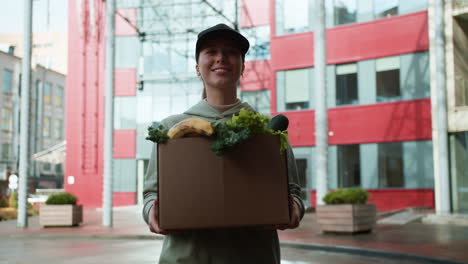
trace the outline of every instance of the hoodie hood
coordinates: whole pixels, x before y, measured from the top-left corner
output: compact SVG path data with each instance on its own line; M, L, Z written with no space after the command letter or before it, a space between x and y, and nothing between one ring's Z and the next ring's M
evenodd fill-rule
M242 108L246 108L246 109L251 111L255 111L247 102L243 102L221 113L205 101L207 100L201 100L201 101L184 112L184 114L205 119L209 119L220 120L229 118L230 119L233 115L238 113Z

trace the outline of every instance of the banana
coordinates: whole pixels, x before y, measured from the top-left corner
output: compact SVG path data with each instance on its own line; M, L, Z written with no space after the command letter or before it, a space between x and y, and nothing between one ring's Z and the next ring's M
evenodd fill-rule
M169 139L173 139L180 138L186 136L196 136L200 135L205 136L210 136L215 132L210 122L197 118L190 118L181 121L177 123L168 131L168 135Z

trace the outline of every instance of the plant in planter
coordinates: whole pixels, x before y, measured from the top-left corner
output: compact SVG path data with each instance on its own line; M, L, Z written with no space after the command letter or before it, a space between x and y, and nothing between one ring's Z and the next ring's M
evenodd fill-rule
M77 198L72 194L65 192L59 193L50 195L44 204L40 206L39 215L40 225L44 227L49 226L73 226L77 225L82 222L82 205L76 205Z
M328 192L323 199L326 205L319 205L316 209L318 222L323 232L334 232L353 233L370 231L375 226L376 220L376 209L375 204L367 204L369 196L368 192L361 188L348 188L346 189L336 189L338 190Z

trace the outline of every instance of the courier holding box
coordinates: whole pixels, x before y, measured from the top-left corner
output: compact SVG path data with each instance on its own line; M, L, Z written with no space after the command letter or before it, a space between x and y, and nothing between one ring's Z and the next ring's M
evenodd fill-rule
M289 210L288 175L286 159L286 152L280 153L280 138L276 135L260 135L249 139L233 147L218 157L210 148L212 140L206 137L193 137L173 139L163 144L158 144L158 179L159 201L159 224L162 229L190 229L287 224L290 216Z

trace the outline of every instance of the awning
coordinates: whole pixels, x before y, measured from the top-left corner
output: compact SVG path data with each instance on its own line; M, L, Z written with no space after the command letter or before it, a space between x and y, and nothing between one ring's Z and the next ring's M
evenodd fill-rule
M49 163L53 164L57 164L62 163L65 161L65 157L66 141L64 141L60 143L50 147L42 151L36 153L32 155L32 159L36 161Z

